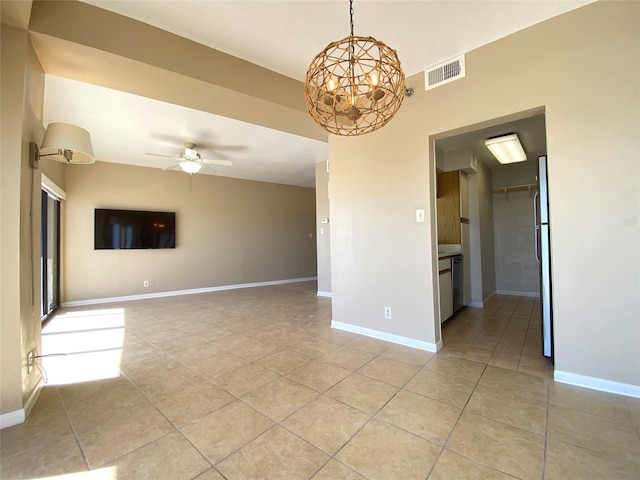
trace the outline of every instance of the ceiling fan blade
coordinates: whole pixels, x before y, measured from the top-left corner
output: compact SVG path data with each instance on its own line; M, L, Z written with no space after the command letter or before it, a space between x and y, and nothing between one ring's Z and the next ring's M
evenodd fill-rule
M175 159L178 158L174 155L166 155L151 153L145 153L145 155L160 157L165 158L170 158Z
M174 164L174 165L167 167L166 167L161 170L176 170L180 168L181 169L179 164Z
M202 163L208 165L228 166L232 166L233 165L232 161L228 160L214 159L202 159Z
M213 144L210 145L201 145L199 148L203 150L226 151L230 152L235 151L245 151L248 147L244 145L229 145Z
M201 173L205 173L205 170L209 172L210 173L217 173L217 171L208 164L203 162L202 165L204 168L201 172Z

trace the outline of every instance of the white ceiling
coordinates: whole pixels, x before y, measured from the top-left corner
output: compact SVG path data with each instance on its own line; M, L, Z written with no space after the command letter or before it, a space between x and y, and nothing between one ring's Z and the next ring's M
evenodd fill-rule
M177 157L184 148L184 142L193 142L203 158L232 160L234 166L216 166L211 170L202 168L201 173L290 185L313 187L315 183L315 163L328 159L327 143L156 100L47 74L45 81L44 123L61 122L78 125L90 132L96 160L150 167L165 168L175 165L177 160L148 155L150 153Z
M251 62L295 79L302 81L311 60L329 43L349 35L349 4L347 0L231 0L179 1L83 0L87 3L143 22ZM354 0L354 34L364 36L373 36L397 51L405 74L412 75L429 66L474 49L520 30L591 2L591 0L385 0Z
M314 186L314 164L328 157L328 144L195 110L53 76L46 77L44 124L56 121L78 124L90 131L97 160L165 168L173 161L145 154L178 155L185 140L199 144L203 158L228 158L234 162L233 167L215 167L217 175L302 186ZM301 81L312 58L329 43L349 35L349 9L347 0L231 1L220 0L200 1L148 1L84 0L90 4L141 21L262 66ZM524 28L587 4L593 0L538 0L530 1L474 0L446 1L356 0L354 4L355 35L373 35L396 49L406 76L412 75L429 66L474 49ZM244 148L211 149L216 146L240 146Z

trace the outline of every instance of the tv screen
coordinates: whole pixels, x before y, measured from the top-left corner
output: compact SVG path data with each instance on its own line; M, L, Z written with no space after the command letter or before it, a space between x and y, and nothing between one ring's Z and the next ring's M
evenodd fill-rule
M113 249L154 249L175 248L175 212L163 212L107 209L101 209L95 208L94 250Z

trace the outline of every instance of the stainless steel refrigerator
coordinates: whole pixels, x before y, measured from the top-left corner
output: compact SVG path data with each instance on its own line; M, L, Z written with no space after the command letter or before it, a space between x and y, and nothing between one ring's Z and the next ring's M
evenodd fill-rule
M534 214L535 234L535 251L536 259L540 267L540 298L541 310L543 355L553 359L553 326L552 303L552 288L549 221L549 204L547 178L547 156L541 156L538 160L538 189L534 198L535 210Z

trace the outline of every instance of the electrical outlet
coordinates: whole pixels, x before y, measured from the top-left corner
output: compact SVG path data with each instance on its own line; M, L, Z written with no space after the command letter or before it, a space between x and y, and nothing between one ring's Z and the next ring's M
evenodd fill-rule
M392 319L392 311L391 307L384 307L384 315L385 319Z
M35 350L33 350L28 353L27 358L27 373L31 373L35 365Z
M143 283L143 287L145 288L149 287L149 282L148 280L144 280Z

